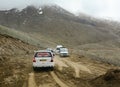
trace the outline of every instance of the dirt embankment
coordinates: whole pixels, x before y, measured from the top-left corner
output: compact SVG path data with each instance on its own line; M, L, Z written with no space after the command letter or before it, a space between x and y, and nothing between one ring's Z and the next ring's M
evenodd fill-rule
M5 35L0 35L0 55L2 56L3 55L7 55L11 56L20 54L24 55L22 54L28 54L26 53L30 54L28 53L33 53L33 51L35 48L35 47L21 41L21 40L13 38L9 36Z
M91 81L92 86L95 87L120 87L120 69L112 69L108 70L105 74L98 77L92 80Z
M28 56L32 53L33 55L33 49L34 51L35 47L25 43L19 40L6 35L0 35L0 87L22 87L23 83L25 82L27 78L27 74L30 70L29 65L30 67L29 63L30 64L29 60L30 56Z

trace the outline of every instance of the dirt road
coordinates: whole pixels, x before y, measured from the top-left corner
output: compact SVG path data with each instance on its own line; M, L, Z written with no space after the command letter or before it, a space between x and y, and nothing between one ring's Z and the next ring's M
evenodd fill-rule
M39 69L35 71L33 71L32 66L33 51L37 49L36 47L25 43L17 39L9 37L9 36L0 35L0 78L0 87L109 87L113 87L112 85L109 86L109 83L112 84L110 83L112 82L107 82L102 78L104 74L105 74L107 70L111 68L115 68L116 66L93 60L89 58L87 58L83 55L73 54L75 53L70 54L70 57L59 57L57 54L54 59L55 63L54 71L51 71L49 68ZM119 86L120 82L117 82L117 86L116 85L116 81L113 82L114 86L115 87L120 87ZM116 73L116 77L118 77L117 75L119 75L120 74ZM101 82L102 83L106 83L102 86ZM91 83L92 80L92 85ZM97 77L97 81L96 79Z
M71 87L67 85L66 84L65 82L62 78L62 80L57 76L56 71L57 67L54 71L52 71L48 68L44 68L46 69L38 69L37 71L33 71L33 72L29 74L28 85L28 87ZM58 56L56 56L55 61L55 66L59 67L58 68L58 70L62 70L63 67L68 67L64 62L60 60Z
M7 63L11 66L7 66L6 69L7 71L9 67L10 69L6 74L6 71L3 72L3 76L5 74L4 80L1 84L0 86L3 87L39 87L92 87L89 82L92 79L100 75L105 73L111 66L105 65L98 62L93 61L93 62L84 58L78 59L78 57L77 56L65 57L66 58L62 57L62 58L57 55L54 59L55 63L55 67L53 71L52 71L48 68L39 69L35 71L33 71L32 66L32 56L34 55L30 54L32 55L24 55L20 57L21 56L17 57L19 58L15 57L10 58L9 63ZM3 71L5 68L4 66L4 68Z
M52 71L48 68L43 69L39 69L36 71L32 71L32 73L29 73L28 86L29 87L80 87L80 82L82 82L80 79L86 78L90 79L89 78L93 76L96 71L100 72L105 73L105 72L107 69L105 66L104 68L101 72L101 70L98 70L104 66L100 66L100 65L98 62L97 68L93 65L89 63L85 65L84 66L84 62L83 64L78 61L79 62L71 61L73 60L69 57L65 58L62 58L57 55L57 57L56 55L54 59L55 61L55 67L54 71ZM85 84L89 84L86 82L84 80L83 83L81 87L85 87ZM91 87L92 86L88 85L87 87ZM93 69L96 69L94 72ZM93 67L92 69L90 68ZM89 66L90 65L92 66Z
M38 73L35 73L33 72L29 74L29 79L28 79L28 87L70 87L66 85L64 82L62 82L55 73L54 71L48 71L48 72L45 72L41 74L40 73L38 74ZM41 76L42 75L42 76ZM41 77L41 78L40 78Z
M28 85L28 87L37 87L34 77L34 73L33 72L29 74Z

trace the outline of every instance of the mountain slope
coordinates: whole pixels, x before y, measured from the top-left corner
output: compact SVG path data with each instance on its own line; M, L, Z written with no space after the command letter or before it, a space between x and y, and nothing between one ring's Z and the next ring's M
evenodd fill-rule
M45 42L46 40L49 42L57 44L61 43L62 44L67 44L68 46L72 46L76 45L77 46L82 44L95 43L96 43L109 40L118 39L119 37L116 33L112 31L114 27L111 27L110 24L97 20L82 17L78 17L72 14L57 6L43 6L42 9L36 8L32 6L27 6L29 7L25 8L21 11L17 10L18 9L13 9L6 11L0 11L0 24L8 27L16 29L21 31L26 32L32 36L33 38L38 39L42 36ZM41 10L44 13L40 14Z

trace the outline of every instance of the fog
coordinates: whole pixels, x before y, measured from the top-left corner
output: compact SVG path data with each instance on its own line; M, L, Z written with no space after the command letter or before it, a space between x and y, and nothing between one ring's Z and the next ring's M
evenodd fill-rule
M108 19L111 19L120 21L120 9L119 11L120 5L119 6L120 0L0 0L0 10L6 9L17 8L21 9L24 8L29 5L39 6L44 5L50 5L55 4L60 6L72 13L76 15L79 15L77 14L82 13L90 15L96 17Z

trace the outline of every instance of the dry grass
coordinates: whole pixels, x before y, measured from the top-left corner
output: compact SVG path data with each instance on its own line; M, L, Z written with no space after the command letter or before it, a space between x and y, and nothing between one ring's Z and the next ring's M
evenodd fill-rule
M84 51L86 50L80 50L76 52L79 53L81 55L83 55L89 58L93 59L107 63L114 65L120 66L120 49L112 50L107 50L103 49L101 50L97 49L99 50L90 50Z
M41 42L39 41L38 41L33 38L28 34L24 32L13 29L8 28L1 25L0 26L0 34L8 35L14 38L19 39L27 43L34 45L37 45Z

